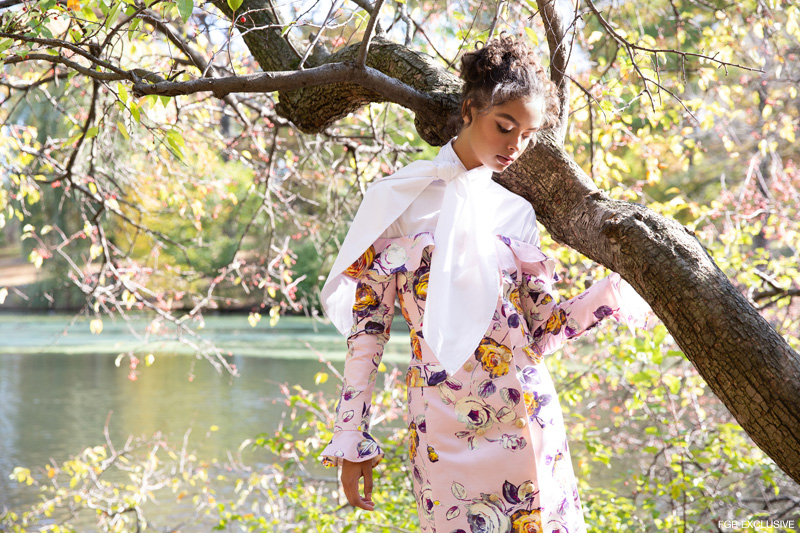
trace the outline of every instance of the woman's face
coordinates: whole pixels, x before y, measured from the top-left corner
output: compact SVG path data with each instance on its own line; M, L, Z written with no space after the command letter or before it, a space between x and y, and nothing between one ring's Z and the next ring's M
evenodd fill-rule
M513 100L494 106L482 113L470 108L471 120L465 118L466 125L458 135L453 147L462 162L468 170L484 164L495 172L501 172L517 159L535 136L543 121L543 98L539 96Z

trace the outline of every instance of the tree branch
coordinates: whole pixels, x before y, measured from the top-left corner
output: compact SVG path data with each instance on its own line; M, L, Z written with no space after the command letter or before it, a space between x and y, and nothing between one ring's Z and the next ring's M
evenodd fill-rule
M373 31L377 22L380 10L383 4L384 0L376 0L374 6L364 37L360 46L356 63L357 66L362 68L366 66L366 60Z
M569 55L565 44L565 32L562 18L556 9L556 0L536 0L543 21L550 54L550 78L556 85L559 92L560 104L560 120L557 129L557 136L562 145L566 135L569 111L569 81L567 77Z
M219 97L234 93L245 92L249 93L283 91L341 83L353 83L373 91L388 101L395 102L415 111L423 111L429 108L433 103L429 95L417 90L370 67L359 68L341 63L333 63L300 71L278 72L269 72L240 76L230 76L223 78L202 78L181 82L173 82L165 81L152 84L141 82L134 84L133 89L135 96L141 96L151 94L166 96L176 96L208 91Z

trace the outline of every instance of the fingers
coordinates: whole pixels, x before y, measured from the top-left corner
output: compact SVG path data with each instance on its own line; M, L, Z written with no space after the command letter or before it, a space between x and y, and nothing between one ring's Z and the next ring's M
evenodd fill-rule
M371 461L366 461L362 463L361 473L364 480L364 492L365 500L374 507L374 503L372 502L373 478L373 469Z
M343 460L341 475L342 488L349 503L355 507L370 511L374 510L374 504L371 499L372 487L373 482L371 461L367 461L356 463L345 460ZM359 493L359 480L362 476L365 480L365 495L363 499Z

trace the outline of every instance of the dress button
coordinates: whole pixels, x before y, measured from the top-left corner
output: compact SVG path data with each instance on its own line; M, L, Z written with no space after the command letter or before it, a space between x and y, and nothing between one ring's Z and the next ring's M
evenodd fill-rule
M470 372L474 369L474 364L471 362L469 361L465 363L463 367L465 371Z
M500 501L499 500L500 498L498 494L494 493L492 493L489 497L490 500L494 502Z
M502 357L503 361L507 363L511 362L513 358L513 355L510 353L504 353Z
M526 423L526 419L521 417L515 420L515 423L516 427L521 428L525 427Z
M476 430L476 434L479 436L481 436L485 435L486 431L486 428L482 427L481 427Z

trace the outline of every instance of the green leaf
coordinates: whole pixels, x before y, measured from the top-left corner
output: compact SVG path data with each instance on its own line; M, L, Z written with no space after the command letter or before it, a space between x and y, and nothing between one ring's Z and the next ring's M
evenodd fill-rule
M137 103L132 101L130 104L130 110L133 117L139 124L140 122L140 107Z
M94 138L99 132L99 127L96 126L91 128L87 131L85 138L88 139Z
M531 28L526 26L524 29L533 46L537 46L539 43L538 36L535 31Z
M244 0L227 0L227 2L230 8L235 12L242 5L243 1Z
M191 15L194 7L194 3L193 0L177 0L177 5L179 13L184 23L187 22Z
M119 131L126 140L130 140L130 138L127 129L122 121L117 121L116 123Z
M110 27L116 20L119 14L120 9L122 4L117 2L110 11L110 12L104 25L107 31Z

